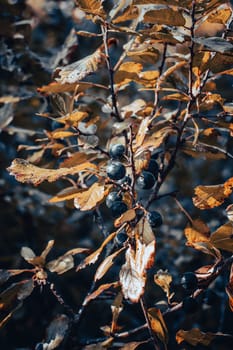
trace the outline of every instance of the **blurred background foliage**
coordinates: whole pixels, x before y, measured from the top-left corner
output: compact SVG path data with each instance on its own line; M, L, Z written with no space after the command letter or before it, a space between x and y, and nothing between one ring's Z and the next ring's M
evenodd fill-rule
M96 248L104 238L96 225L94 213L81 212L66 205L47 203L50 196L63 187L62 181L55 184L45 184L35 187L17 182L6 170L13 159L19 156L23 158L24 152L17 153L18 146L22 144L33 145L33 140L40 137L44 129L53 130L53 123L48 119L39 117L36 113L42 113L50 109L49 98L41 96L37 91L37 87L50 83L54 68L59 65L64 65L89 54L100 45L99 39L77 37L74 30L96 30L93 23L84 19L82 13L75 7L72 0L61 1L43 0L0 0L0 96L12 96L16 98L0 105L0 165L1 169L0 188L1 219L0 224L0 267L16 269L27 266L19 254L22 246L29 246L39 255L49 239L55 239L55 247L52 251L51 259L74 247L82 246ZM153 306L164 297L163 291L153 285L153 274L160 269L167 270L171 273L179 295L179 276L186 271L193 271L203 265L210 263L209 257L186 246L183 231L187 220L172 198L165 197L155 204L154 209L160 211L165 221L157 235L157 247L156 264L149 274L149 287L147 301L149 305ZM186 156L177 159L177 165L165 184L168 190L179 190L179 200L193 218L200 217L207 222L211 229L215 229L226 221L224 209L232 200L231 196L221 207L200 213L192 204L193 188L199 184L217 184L223 182L232 175L232 159L217 160L195 159ZM56 314L64 311L50 291L48 286L41 291L38 287L0 332L1 349L14 350L23 350L34 349L35 345L44 338L46 328ZM227 275L222 274L217 280L213 288L217 294L217 303L211 308L203 303L198 312L191 316L184 315L182 311L177 314L168 316L166 320L171 331L171 339L179 328L187 329L196 326L205 331L232 333L232 316L229 309L224 287L227 282ZM107 324L110 310L103 310L101 300L90 305L79 329L74 329L65 349L79 349L81 343L88 339L103 336L98 327ZM90 286L93 276L93 267L77 274L73 271L67 273L57 280L56 284L67 302L77 309ZM144 321L139 308L131 305L127 307L119 322L127 328L139 326ZM232 103L232 89L233 79L227 75L216 82L226 102ZM230 345L222 341L218 344L213 345L213 349L223 350L230 349ZM224 146L231 154L233 149L232 138L227 138ZM63 53L67 46L67 40L71 41L69 56ZM129 100L135 91L127 90ZM174 349L178 346L171 342L169 349ZM52 161L49 154L45 154L47 162ZM105 224L111 229L111 220ZM187 345L186 349L193 348Z

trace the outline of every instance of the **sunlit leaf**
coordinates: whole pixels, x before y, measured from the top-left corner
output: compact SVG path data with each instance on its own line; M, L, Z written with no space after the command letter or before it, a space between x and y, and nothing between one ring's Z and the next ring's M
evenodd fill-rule
M113 253L108 256L104 260L99 266L95 274L94 280L96 281L102 278L111 267L112 266L114 262L112 261L125 249L124 247Z
M200 209L205 210L203 209L208 209L219 206L223 203L225 199L229 197L232 192L233 188L233 177L231 178L230 178L223 184L216 185L212 186L197 186L195 189L195 197L193 197L193 201L194 205Z
M121 292L119 292L115 298L111 306L112 316L111 328L111 332L112 334L116 332L116 331L121 328L117 325L117 323L119 316L123 309L123 305L122 300L123 302L123 296Z
M85 304L89 303L89 301L90 301L97 298L98 296L106 290L110 289L111 288L115 288L119 286L119 282L113 282L105 284L104 284L98 287L95 291L90 294L89 293L85 299L84 305Z
M139 235L141 238L143 243L147 244L146 245L152 242L153 240L155 243L155 234L152 229L146 216L144 215L139 221L136 227L137 231L138 231Z
M153 241L147 245L141 242L138 237L136 240L136 247L129 246L127 250L125 255L126 261L124 265L122 265L120 272L120 282L122 287L122 291L125 298L130 300L132 302L138 302L141 296L144 292L144 289L146 281L146 270L152 266L154 262L155 250L155 241Z
M194 328L188 331L183 330L179 330L176 334L176 340L178 344L182 343L184 341L194 346L198 345L198 344L206 346L209 346L216 336L216 334L208 332L207 333L201 332L198 328Z
M55 80L63 84L69 84L76 83L83 79L88 75L94 72L98 69L100 64L103 60L103 56L102 51L101 49L97 49L94 53L88 56L84 57L84 58L69 65L62 67L58 67L56 71L59 76Z
M212 233L210 237L210 241L216 248L225 250L230 252L233 253L233 223L231 222L227 222L227 223L219 227L216 231Z
M166 294L167 298L169 298L170 294L170 285L172 281L172 276L167 271L159 270L154 276L154 282L162 288Z
M90 210L92 209L101 203L108 193L109 192L109 188L100 183L96 182L87 189L80 190L76 195L74 199L74 204L76 208L82 211Z
M225 25L228 20L230 17L232 13L231 9L225 4L223 4L216 9L207 16L207 21L211 23L220 23Z
M120 86L139 79L138 73L140 73L141 72L143 67L140 63L132 62L126 62L122 64L121 64L119 68L116 72L114 76L115 85L116 84Z
M97 15L103 18L105 18L106 15L102 5L103 1L104 0L75 0L76 3L79 8L80 9L86 13L89 14L93 15Z
M80 263L76 270L77 271L81 270L82 269L91 264L94 264L97 260L99 257L99 256L103 250L106 245L116 236L117 232L113 232L107 237L99 248L87 257L85 258L83 262Z
M11 165L7 170L9 171L10 175L14 175L16 179L20 182L27 182L32 184L37 185L44 181L53 182L62 177L68 175L73 175L78 173L82 171L94 171L97 167L93 164L89 162L84 163L70 168L50 169L41 168L34 165L24 159L16 158Z
M136 213L134 209L130 209L128 210L121 215L120 217L115 220L114 225L115 227L119 227L123 225L124 223L134 220L136 216Z
M147 311L150 322L151 328L158 338L165 344L169 343L168 342L168 331L161 312L159 309L153 308L151 308L147 310Z

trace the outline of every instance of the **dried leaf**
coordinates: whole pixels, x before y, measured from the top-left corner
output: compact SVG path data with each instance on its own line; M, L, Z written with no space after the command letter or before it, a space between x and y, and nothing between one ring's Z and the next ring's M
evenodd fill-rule
M99 205L103 200L108 193L109 189L105 187L105 186L98 182L96 182L87 189L80 190L80 192L76 194L76 196L74 200L74 206L78 209L82 211L90 210Z
M186 141L182 146L180 149L185 153L195 158L200 158L218 160L227 158L227 152L224 151L217 147L199 142L194 145L193 142Z
M91 301L91 300L95 299L102 293L106 290L110 289L111 288L115 288L119 286L119 282L112 282L110 283L104 284L98 287L98 289L93 292L92 293L87 295L83 304L85 305Z
M79 9L80 9L89 15L90 14L96 16L98 16L104 18L106 17L106 15L102 5L103 1L104 0L77 0L75 1Z
M16 158L8 168L9 173L14 176L19 182L23 182L31 183L37 185L44 181L53 182L64 176L77 174L82 171L94 171L98 168L93 164L89 162L83 163L70 168L51 169L47 169L38 167L23 159Z
M134 209L130 209L125 212L118 218L114 221L114 225L115 227L119 227L123 225L124 223L129 222L135 219L136 215L136 213Z
M155 235L148 220L146 216L143 216L139 221L136 227L136 228L138 231L139 235L142 239L142 242L146 244L146 245L152 242L153 241L155 241Z
M153 331L157 336L163 343L163 344L167 344L168 342L168 331L161 312L159 309L153 308L151 308L147 310L147 311L150 322L151 328Z
M125 249L124 247L113 253L106 258L104 260L99 266L95 274L94 280L96 281L102 278L111 267L113 264L113 260Z
M116 236L117 232L113 232L106 238L100 247L86 258L84 260L77 268L76 271L78 271L82 269L91 264L94 264L97 260L99 256L103 250L106 245Z
M174 26L184 26L185 23L185 19L183 15L181 10L177 8L178 9L173 8L163 5L151 5L158 8L147 11L144 16L144 21L147 22L151 23L167 25Z
M142 64L134 62L126 62L122 64L116 72L114 76L114 80L116 85L121 86L127 84L132 81L137 81L139 78L138 73L140 73L143 67Z
M208 332L206 333L201 332L198 328L194 328L188 331L180 330L176 333L176 340L178 344L183 343L181 342L185 341L193 346L200 344L200 345L209 346L216 336L216 334Z
M195 197L193 198L193 202L195 206L202 210L206 209L210 209L214 207L219 206L223 203L226 198L229 197L232 192L233 188L233 177L231 178L230 178L223 184L216 185L212 186L197 186L195 189Z
M218 37L199 37L193 39L195 43L199 44L203 46L203 49L205 49L212 52L218 52L223 54L226 53L232 53L233 51L233 44L226 40L222 38Z
M141 296L144 292L144 289L146 281L146 270L152 266L154 262L155 250L155 241L153 241L147 245L141 242L138 237L136 240L136 248L129 246L125 254L126 260L125 264L121 266L120 275L120 282L122 287L122 291L125 298L130 300L132 302L138 302Z
M57 71L59 76L55 80L59 82L62 84L69 84L76 83L83 79L88 75L94 72L98 69L100 64L103 62L103 58L102 49L98 48L94 53L90 55L85 57L82 59L64 67L58 67L56 70L55 75Z
M233 251L233 223L231 222L227 222L227 223L218 228L215 232L212 233L210 237L210 241L213 245L214 247L228 251L232 253Z
M159 270L154 276L154 282L162 288L166 294L167 298L169 298L170 294L170 285L172 281L172 276L167 271Z
M119 316L123 309L123 305L122 300L123 302L123 296L121 292L119 292L115 298L112 305L111 306L112 315L111 330L111 334L115 333L120 328L117 324L117 323Z

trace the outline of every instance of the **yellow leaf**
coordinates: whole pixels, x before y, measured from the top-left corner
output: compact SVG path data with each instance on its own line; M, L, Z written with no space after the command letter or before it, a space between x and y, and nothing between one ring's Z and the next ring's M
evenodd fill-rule
M194 328L188 331L180 330L176 333L176 340L178 344L182 343L184 341L194 346L198 345L199 344L206 346L209 346L212 341L216 336L216 334L208 332L206 333L201 332L198 328Z
M183 16L181 11L177 9L173 9L167 6L161 5L160 4L160 9L156 10L147 11L144 16L144 21L146 22L160 24L174 26L184 26L185 22L185 18Z
M90 210L99 205L109 192L109 188L107 188L107 191L105 186L98 182L96 182L87 189L83 189L79 191L76 195L74 199L74 204L76 208L82 211Z
M165 344L169 343L168 342L168 331L161 312L159 309L153 308L151 308L147 310L147 311L150 322L151 328L153 331L161 341Z
M87 295L83 304L86 305L90 301L96 298L103 292L106 290L110 289L111 287L114 288L118 287L119 286L119 282L113 282L105 284L104 284L98 287L95 291L90 294Z
M221 205L227 197L229 197L232 192L233 188L233 177L231 178L230 178L223 184L216 185L212 186L197 186L195 189L195 196L193 200L194 205L200 209L210 209Z
M106 15L102 5L103 1L104 0L77 0L75 1L78 7L87 14L90 14L95 16L99 16L103 18L105 18Z
M87 162L83 163L70 168L51 169L47 169L38 167L23 159L16 158L11 165L7 170L9 171L10 175L14 175L16 179L20 182L25 183L23 182L31 183L37 185L44 181L53 182L57 180L62 177L69 175L73 175L83 171L89 172L93 172L97 169L96 165L92 164L93 163Z
M158 285L163 289L167 296L168 298L170 294L170 285L172 281L172 276L166 271L159 270L154 276L154 282Z

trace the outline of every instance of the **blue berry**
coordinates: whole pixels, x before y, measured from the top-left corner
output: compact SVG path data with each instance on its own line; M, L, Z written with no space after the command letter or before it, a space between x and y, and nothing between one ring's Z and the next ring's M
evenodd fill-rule
M123 214L128 209L126 204L124 202L120 201L117 201L113 203L111 207L113 217L116 218Z
M148 211L147 218L149 223L152 228L156 228L161 226L163 224L163 220L161 214L159 212L155 211L150 211L149 213Z
M138 177L137 182L138 187L142 189L151 189L155 184L155 180L156 182L154 175L150 172L146 171L142 171L142 174Z
M120 180L125 177L126 171L125 167L122 163L115 161L116 162L112 162L107 166L106 170L107 174L108 175L110 179L115 180Z
M115 191L111 192L110 192L106 198L106 206L109 208L111 208L114 202L119 201L123 200L122 199L122 195L118 192Z
M125 146L122 144L120 144L116 143L118 144L114 144L110 147L110 151L109 152L111 157L115 159L118 158L122 157L125 152Z

